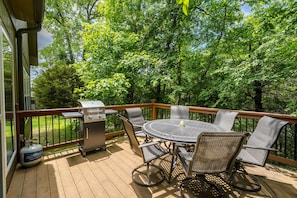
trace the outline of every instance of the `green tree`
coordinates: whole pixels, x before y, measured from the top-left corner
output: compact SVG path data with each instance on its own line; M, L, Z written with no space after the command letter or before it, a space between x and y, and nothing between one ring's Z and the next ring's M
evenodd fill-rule
M55 37L59 38L66 32L69 36L74 59L72 59L67 42L67 36L62 36L59 41L44 51L47 58L47 64L60 60L69 64L74 62L81 78L86 86L81 89L81 96L87 99L104 99L112 104L121 103L143 103L154 97L159 102L175 104L183 104L222 108L278 112L296 112L297 103L294 99L296 94L296 11L297 7L295 1L286 0L282 1L245 1L237 0L231 1L145 0L117 1L113 0L95 1L88 2L87 0L66 2L62 1L60 6L55 0L50 0L51 4L48 10L49 23L66 16L72 15L74 19L67 19L62 25L65 29L59 29L57 22L52 26ZM242 6L248 4L252 12L246 16L242 11ZM79 8L82 14L77 16Z
M97 7L98 0L48 0L46 3L45 19L43 23L43 27L49 31L52 35L54 39L52 44L42 49L41 54L42 58L46 60L46 62L50 63L57 62L64 62L67 64L72 64L82 60L84 56L84 50L82 47L82 41L80 33L83 29L83 23L90 23L95 21L98 16Z
M81 88L83 84L79 77L76 73L76 71L73 67L63 64L65 65L55 65L42 72L41 75L34 80L33 90L38 108L47 108L70 107L74 107L78 105L78 101L79 97L78 93L75 92L75 90Z
M179 6L173 1L132 1L124 2L107 0L99 4L100 16L105 16L98 19L97 23L87 25L83 31L84 45L86 49L85 63L82 66L82 70L90 75L83 75L91 79L96 75L97 78L104 77L108 77L115 72L124 73L131 85L127 95L127 99L129 103L140 102L147 102L151 97L155 98L160 102L169 100L172 87L178 80L178 86L182 87L181 65L179 59L180 50L182 43L187 41L182 37L188 33L191 28L180 26L179 21L179 17L186 24L185 16L180 12L178 12ZM89 81L83 77L85 82Z
M234 108L262 111L289 113L295 111L296 103L294 99L296 92L296 74L295 70L296 52L296 40L294 34L296 24L296 20L292 13L296 13L296 2L286 1L272 1L266 4L261 2L251 5L254 13L250 15L243 21L242 25L232 29L230 36L238 39L231 42L224 42L222 52L228 49L228 53L224 53L225 61L224 67L218 69L215 74L226 73L227 77L220 85L219 99L217 101L217 105L223 105L228 108L232 104Z
M82 93L81 97L90 100L99 100L104 101L105 106L106 105L123 104L127 104L127 98L126 100L127 91L130 85L123 74L121 74L115 73L112 77L108 78L103 78L89 81L85 88L84 92Z

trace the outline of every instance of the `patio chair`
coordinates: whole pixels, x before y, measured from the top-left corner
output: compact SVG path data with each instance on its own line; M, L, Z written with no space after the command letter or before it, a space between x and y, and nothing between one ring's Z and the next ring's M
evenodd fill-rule
M171 106L170 109L170 119L189 119L189 107L185 106L175 105L176 106ZM172 150L172 143L167 143L166 141L162 142L164 143L165 147L171 150Z
M137 107L133 108L126 108L127 115L129 120L133 126L136 136L141 137L145 137L147 141L147 139L148 139L145 133L142 132L142 127L146 122L143 116L141 108Z
M239 112L233 112L226 110L225 110L222 109L217 112L215 119L213 123L214 124L218 125L224 129L224 130L229 131L231 130L234 124L235 119L238 113Z
M205 132L200 134L197 138L197 142L195 147L194 152L187 152L183 147L179 147L178 156L182 163L186 177L180 184L180 191L183 196L183 191L185 187L190 187L192 181L198 181L204 184L202 188L206 188L207 184L215 188L221 196L224 194L215 181L211 181L207 179L206 175L213 175L217 176L217 180L221 179L228 183L230 182L229 177L231 175L235 162L237 156L241 149L244 142L249 134L247 133L223 132ZM228 178L224 179L219 175L225 172ZM195 192L199 194L204 192Z
M189 107L185 106L171 106L170 113L170 119L189 119Z
M255 192L261 190L261 185L253 175L249 175L244 168L244 164L248 164L260 166L264 167L270 151L278 151L272 147L277 140L281 130L288 122L266 116L263 116L259 121L254 131L249 138L246 144L245 144L237 157L237 161L235 166L238 173L241 173L245 176L240 178L246 179L247 184L243 185L243 182L237 183L233 180L233 186L237 188L242 190ZM253 181L248 180L249 176Z
M117 115L121 120L126 133L127 133L130 144L131 149L138 155L142 157L144 163L141 165L133 169L132 174L132 178L135 183L139 185L148 187L155 186L160 184L164 181L165 177L165 176L164 172L162 168L154 164L152 164L152 161L165 155L168 154L168 150L164 149L160 144L159 142L147 142L143 144L139 144L139 142L135 135L133 126L131 122L126 118L121 115L117 114ZM155 176L153 180L152 181L151 176L153 175ZM144 175L144 179L140 176L142 176Z

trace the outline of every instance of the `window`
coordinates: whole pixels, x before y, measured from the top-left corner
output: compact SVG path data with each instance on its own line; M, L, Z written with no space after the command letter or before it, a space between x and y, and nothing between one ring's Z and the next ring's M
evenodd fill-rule
M31 110L31 96L30 81L30 77L28 73L27 73L25 69L23 73L24 85L24 110Z

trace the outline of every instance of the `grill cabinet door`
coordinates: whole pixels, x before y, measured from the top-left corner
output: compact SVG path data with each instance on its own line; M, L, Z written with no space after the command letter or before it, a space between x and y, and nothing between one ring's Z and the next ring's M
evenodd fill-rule
M88 123L83 124L83 131L84 131L83 135L84 135L82 144L81 145L83 150L86 152L99 149L99 148L104 147L105 147L105 122L103 121L100 122Z

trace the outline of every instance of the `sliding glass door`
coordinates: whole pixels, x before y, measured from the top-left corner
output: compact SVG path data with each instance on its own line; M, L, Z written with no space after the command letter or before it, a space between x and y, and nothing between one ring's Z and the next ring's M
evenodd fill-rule
M0 51L1 55L0 56L1 63L0 84L1 84L0 89L1 94L0 95L0 110L1 140L2 148L1 146L2 153L5 157L1 160L5 160L6 170L6 174L9 169L13 159L16 154L16 134L15 127L14 104L14 70L13 53L13 49L12 45L7 36L3 28L0 28L0 35L1 37L0 42L1 46Z
M3 111L4 103L3 101L4 87L3 67L2 62L2 37L1 28L0 30L0 54L0 152L1 150L0 155L1 159L0 164L0 181L2 185L0 185L0 198L6 191L5 186L6 180L6 176L5 171L6 163L4 163L6 158L5 150L5 146L6 142L4 141L5 139L4 129L3 125L4 121L4 109Z
M13 57L12 48L9 42L5 36L3 33L3 56L4 76L4 80L5 98L4 96L5 102L5 126L6 142L7 162L7 166L12 158L12 156L15 151L15 139L14 116L13 109L14 111L13 86Z

